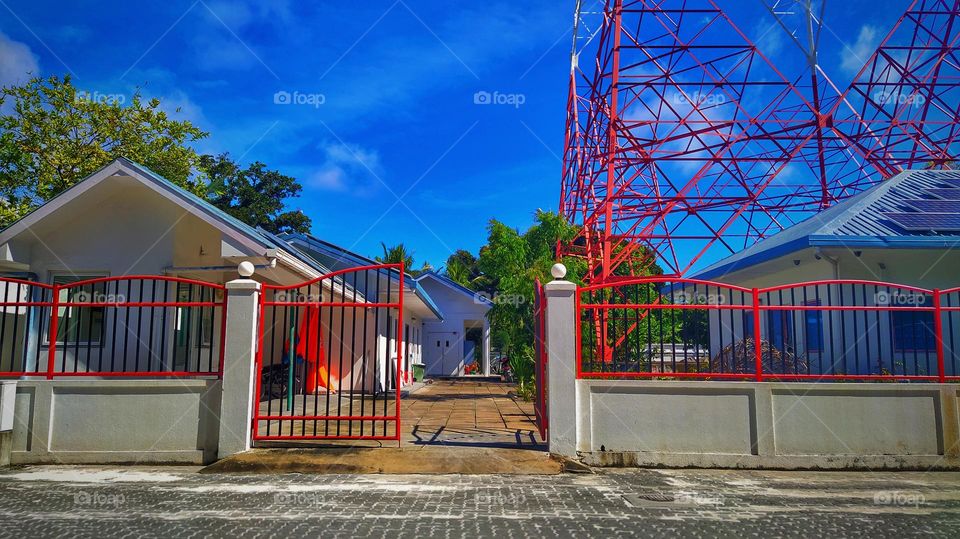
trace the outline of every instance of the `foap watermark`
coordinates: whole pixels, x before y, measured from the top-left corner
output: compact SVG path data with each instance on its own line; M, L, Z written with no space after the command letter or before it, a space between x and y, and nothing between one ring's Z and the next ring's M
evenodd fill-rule
M874 93L873 98L876 103L880 105L901 105L918 107L924 105L927 101L925 96L918 94L906 94L898 92L893 92L879 91Z
M520 494L492 492L478 492L476 495L477 504L482 506L486 505L487 506L497 505L502 506L515 506L521 504L525 501L525 496Z
M906 291L878 291L874 296L875 304L879 306L903 306L907 307L920 306L926 306L930 301L927 294L918 292Z
M296 291L287 292L281 291L275 294L272 301L280 303L297 304L303 304L322 303L324 300L322 293L314 294L307 294ZM328 295L327 299L330 300L330 296Z
M925 504L925 496L921 493L917 492L897 491L879 491L874 493L873 500L875 505L899 506L904 507L918 507Z
M307 93L296 91L291 92L283 90L279 90L273 94L273 103L277 105L299 105L312 106L317 109L326 102L326 98L325 94L319 93Z
M94 491L81 491L74 494L74 505L88 507L111 507L116 508L126 503L124 494L105 493Z
M274 495L274 503L280 505L313 506L322 505L325 503L321 495L315 492L279 492Z
M723 305L727 304L727 298L726 294L720 293L712 293L690 292L685 292L687 291L673 294L673 303L680 305Z
M685 492L674 492L674 502L680 504L702 506L719 506L724 503L724 499L722 495L717 493L708 494L696 492Z
M721 105L727 102L727 96L721 93L711 93L697 91L690 93L677 93L673 94L672 99L673 104L680 105L689 104L699 106L712 106Z
M80 291L72 296L69 300L69 303L96 304L118 305L126 302L126 296L122 294L113 294L96 291L92 292L84 291Z
M475 105L505 105L517 108L525 104L526 100L525 94L519 93L502 93L498 91L488 92L490 91L478 91L473 94L473 101Z
M531 299L521 294L504 294L498 293L492 294L485 292L476 292L474 295L474 304L491 304L502 305L519 306L527 303L531 301Z
M75 103L91 103L112 104L121 105L125 103L127 99L126 95L122 93L104 93L97 91L80 90L76 92L74 99Z

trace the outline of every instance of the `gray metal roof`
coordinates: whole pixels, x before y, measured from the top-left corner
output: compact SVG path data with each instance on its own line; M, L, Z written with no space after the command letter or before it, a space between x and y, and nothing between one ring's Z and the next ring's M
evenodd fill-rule
M916 208L909 205L910 200L941 200L932 189L960 187L960 171L944 170L912 170L903 172L829 208L721 260L694 274L694 278L711 279L812 246L826 246L904 248L935 248L952 247L960 244L960 233L929 230L906 230L890 218L888 214L899 212L917 212ZM960 201L955 201L956 207L960 209Z

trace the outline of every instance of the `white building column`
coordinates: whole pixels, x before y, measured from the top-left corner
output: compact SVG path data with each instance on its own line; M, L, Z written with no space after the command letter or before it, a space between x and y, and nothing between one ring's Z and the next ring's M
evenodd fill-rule
M491 376L491 335L489 319L484 315L483 322L482 353L484 369L484 376Z
M549 452L569 457L576 457L578 419L576 365L576 284L562 279L566 274L566 268L561 264L555 264L551 272L556 279L545 285L546 307L546 314L547 380L548 436Z
M240 264L240 274L244 277L227 283L226 329L223 366L218 453L218 459L251 449L253 407L260 397L254 394L256 373L254 352L257 348L258 332L260 283L248 278L253 275L253 266L248 261Z

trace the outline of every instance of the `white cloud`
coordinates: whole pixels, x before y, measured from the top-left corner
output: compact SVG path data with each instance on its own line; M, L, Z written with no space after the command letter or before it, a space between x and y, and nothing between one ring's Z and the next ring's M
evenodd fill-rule
M320 168L306 177L305 184L309 187L331 191L348 191L358 194L366 194L373 190L379 182L378 177L382 175L383 170L379 154L376 150L367 149L354 144L337 143L322 143L321 148L324 155L324 161Z
M756 37L754 41L761 53L769 59L777 57L783 50L785 35L786 32L774 21L764 19L760 19L753 30Z
M870 25L863 25L860 30L856 42L852 45L845 45L841 53L841 68L845 71L854 73L860 70L866 63L875 50L879 42L880 36L877 28Z
M26 44L12 40L0 31L0 86L6 86L26 82L30 76L37 76L40 70L37 58Z

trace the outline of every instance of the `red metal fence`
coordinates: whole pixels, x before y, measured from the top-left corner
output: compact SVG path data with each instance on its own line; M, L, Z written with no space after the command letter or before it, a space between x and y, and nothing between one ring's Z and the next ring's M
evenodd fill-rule
M256 359L258 372L257 393L259 397L254 410L254 440L265 441L290 440L400 440L400 386L408 377L399 358L404 358L403 305L404 270L402 264L385 264L340 270L301 284L281 287L265 285L261 297L259 341Z
M933 290L892 283L858 280L827 280L751 289L716 282L677 278L651 277L579 288L578 295L577 362L578 378L669 378L771 380L788 381L843 380L960 381L960 352L953 347L960 339L960 288Z
M99 278L53 285L9 278L0 278L0 377L40 376L50 379L61 377L171 377L220 376L222 369L226 299L223 286L194 280L160 276L124 276Z
M538 279L535 283L534 307L535 335L535 379L536 393L534 405L535 416L539 431L542 440L546 440L546 435L548 424L547 391L546 385L547 381L548 355L546 344L546 304L543 287Z

